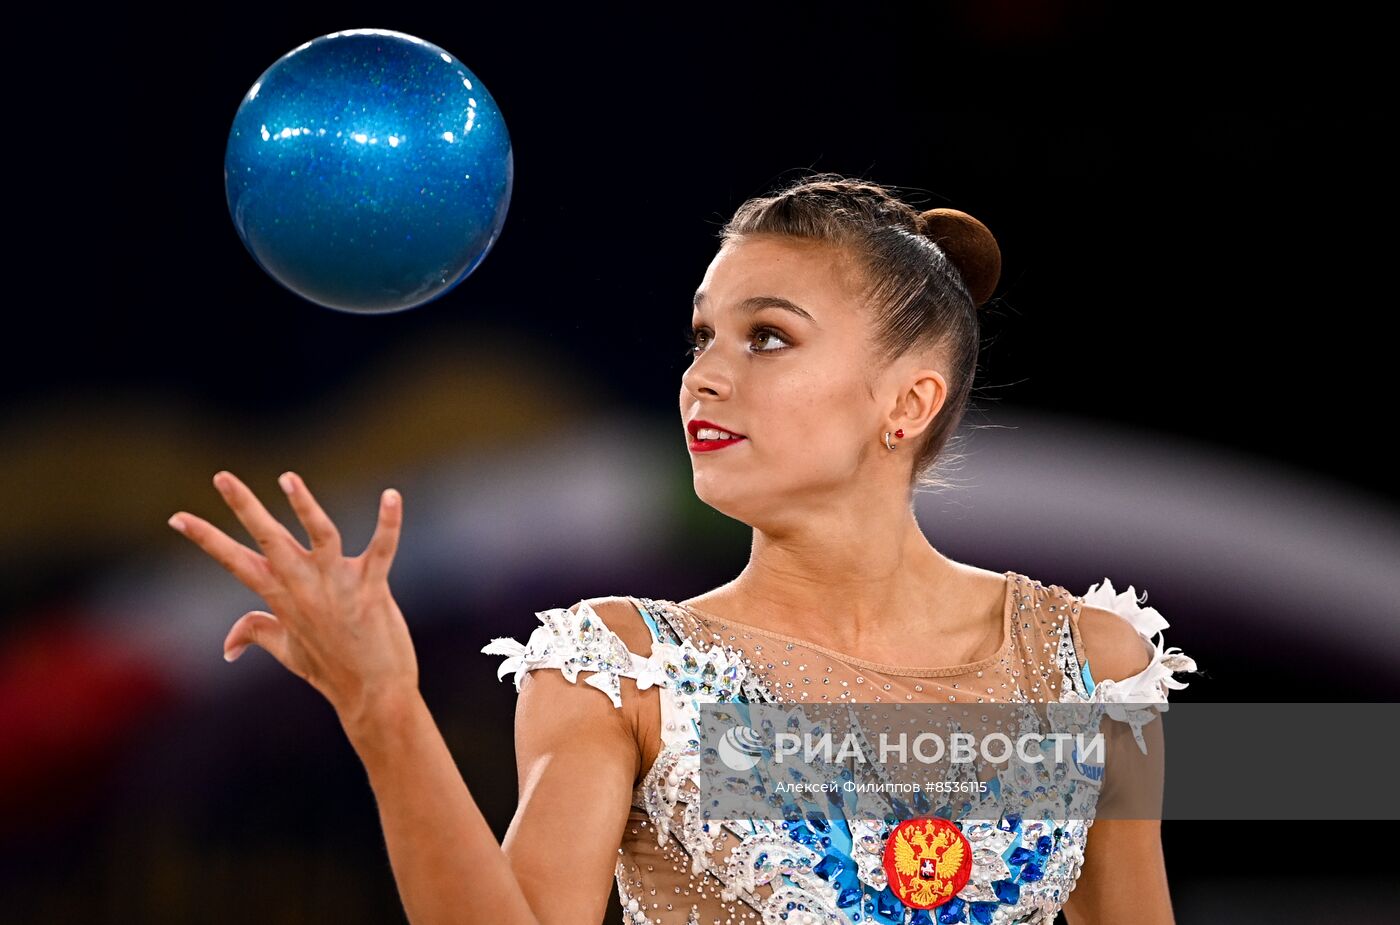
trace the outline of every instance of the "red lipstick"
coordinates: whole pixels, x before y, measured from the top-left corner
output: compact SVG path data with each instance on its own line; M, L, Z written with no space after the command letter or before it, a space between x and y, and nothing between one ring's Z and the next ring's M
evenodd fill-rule
M740 442L747 437L730 428L702 419L695 419L687 423L687 430L690 437L689 449L693 452L708 452L722 449ZM723 431L735 436L730 438L714 440L715 439L702 440L697 437L700 429L711 429Z

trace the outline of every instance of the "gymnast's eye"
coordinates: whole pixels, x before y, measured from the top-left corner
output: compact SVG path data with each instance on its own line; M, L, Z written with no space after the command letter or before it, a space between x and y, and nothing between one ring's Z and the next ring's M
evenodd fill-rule
M784 345L779 347L762 348L754 351L756 353L777 353L792 346L786 342L785 335L776 329L765 325L756 325L750 330L749 339L763 338L770 343L775 340ZM685 339L689 346L684 355L693 357L698 356L706 347L710 339L709 329L703 326L696 326L685 331Z

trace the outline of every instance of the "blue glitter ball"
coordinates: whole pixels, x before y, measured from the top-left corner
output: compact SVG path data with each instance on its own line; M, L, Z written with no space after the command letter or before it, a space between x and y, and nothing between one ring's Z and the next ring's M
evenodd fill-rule
M320 306L371 315L407 309L446 294L476 268L493 246L505 221L513 182L513 154L505 123L495 101L473 73L442 48L412 36L387 30L361 29L331 33L302 44L271 65L245 95L234 118L225 154L225 193L236 230L258 265L285 287Z

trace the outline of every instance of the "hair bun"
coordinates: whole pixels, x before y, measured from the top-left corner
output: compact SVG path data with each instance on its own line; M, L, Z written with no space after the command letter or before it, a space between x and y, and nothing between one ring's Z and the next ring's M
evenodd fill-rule
M996 239L984 224L969 214L955 209L937 208L920 213L919 226L923 235L934 240L945 252L957 268L974 303L979 307L990 299L999 281L1001 270L1001 252Z

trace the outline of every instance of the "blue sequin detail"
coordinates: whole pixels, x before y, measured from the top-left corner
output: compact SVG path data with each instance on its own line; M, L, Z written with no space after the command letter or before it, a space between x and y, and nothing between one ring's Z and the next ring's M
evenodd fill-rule
M1081 668L1081 678L1088 692L1092 693L1096 685L1094 680L1090 672L1088 659L1086 659Z
M815 874L825 880L831 880L839 875L844 869L844 865L837 854L827 854L812 868Z
M1011 866L1015 866L1024 864L1036 858L1036 853L1030 849L1018 846L1013 850L1011 854L1006 860L1007 864Z
M936 907L938 922L942 925L954 925L967 922L966 911L967 903L963 900L955 897Z
M902 923L903 918L902 914L905 908L903 904L888 886L875 895L875 913L883 918Z

